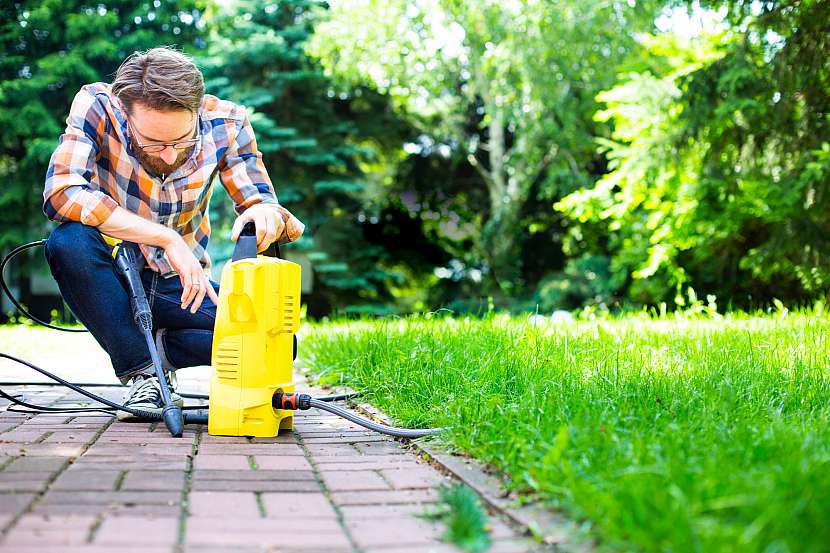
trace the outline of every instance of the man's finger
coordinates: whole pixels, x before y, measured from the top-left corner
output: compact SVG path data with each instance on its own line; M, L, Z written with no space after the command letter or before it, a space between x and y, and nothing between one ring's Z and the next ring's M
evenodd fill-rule
M234 223L232 227L232 232L231 237L232 241L236 241L245 223L249 221L249 217L239 216Z
M200 288L201 276L198 272L193 272L190 277L191 285L183 302L182 307L183 309L187 307L198 293Z
M275 221L276 228L275 229L275 241L280 239L284 233L285 225L281 214L277 213Z
M261 251L266 249L275 239L275 220L271 217L265 217L266 225L266 230L265 235L262 242L258 245L258 249Z
M254 219L256 230L257 245L260 246L263 242L265 238L267 231L267 218L265 214L261 212L257 212L254 216Z
M216 292L212 284L209 279L206 279L208 285L207 292L208 297L210 298L212 302L216 305L218 304L218 297Z
M207 288L204 283L201 283L199 287L196 295L190 309L191 314L195 314L199 308L207 292Z
M190 289L192 286L192 281L189 274L180 274L180 280L183 288L181 298L182 305L184 306L185 302L185 299L189 293Z

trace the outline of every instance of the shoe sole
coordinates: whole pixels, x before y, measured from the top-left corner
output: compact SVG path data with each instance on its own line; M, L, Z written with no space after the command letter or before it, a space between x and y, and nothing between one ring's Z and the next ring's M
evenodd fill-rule
M144 422L153 420L157 420L144 417L138 416L126 411L120 410L117 413L117 420L121 422L137 422L139 421ZM136 406L131 406L131 408L140 410L156 414L161 415L163 411L163 407L143 407L138 405ZM180 398L172 402L180 408L184 406L184 400Z

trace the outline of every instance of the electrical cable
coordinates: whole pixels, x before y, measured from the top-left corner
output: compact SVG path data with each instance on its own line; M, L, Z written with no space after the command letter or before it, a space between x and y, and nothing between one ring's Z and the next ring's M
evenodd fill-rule
M31 404L21 399L22 395L10 395L0 388L0 396L13 404L28 408L24 410L7 407L7 411L26 413L64 413L71 414L95 412L113 415L115 411L120 410L148 420L167 420L163 414L128 407L114 402L86 390L82 387L107 386L106 384L92 383L74 384L29 362L0 351L0 357L25 365L56 382L0 382L0 386L7 385L63 386L108 407L93 407L61 408ZM334 401L345 400L364 394L362 392L351 393L315 398L302 394L305 398L302 409L313 407L332 413L371 430L396 437L414 439L438 433L442 428L422 429L399 429L372 421L330 403ZM34 247L45 246L47 239L27 243L15 248L0 261L0 288L9 298L19 312L39 324L48 328L68 332L89 332L85 329L77 329L55 326L32 315L22 306L12 294L5 280L4 270L9 261L21 252ZM208 424L208 414L182 414L184 423ZM210 396L202 394L179 394L182 398L208 400ZM183 406L180 412L187 410L204 410L204 405ZM144 320L146 314L141 313L142 317L136 322L143 326L152 324ZM148 347L153 354L153 345L148 337Z
M62 331L84 333L89 331L85 329L76 329L56 326L41 320L28 312L13 296L5 281L4 270L8 262L16 255L28 249L39 246L45 246L47 240L43 239L19 246L6 255L0 263L0 287L21 314L46 327Z
M22 364L54 380L61 385L69 388L87 397L111 408L62 408L34 405L7 393L0 388L0 396L15 404L26 407L35 411L14 410L18 412L30 413L34 412L61 413L99 412L112 415L114 410L122 410L142 418L153 420L163 420L162 414L143 410L130 408L88 391L50 372L24 360L5 353L0 352L0 358L5 358ZM350 394L342 394L338 396L329 396L317 399L311 398L306 407L315 407L347 419L356 424L377 432L401 438L414 439L438 433L441 428L423 429L400 429L372 421L335 405L329 403L344 396L352 397L363 393L357 392ZM208 419L207 415L186 413L184 417L185 424L207 424ZM194 409L204 409L205 406L185 406L183 410ZM196 396L201 394L187 394Z
M155 420L163 420L162 413L157 413L129 407L113 402L108 399L88 391L56 375L22 359L0 352L0 357L9 359L22 364L38 372L87 397L112 408L128 412L135 416ZM4 392L2 396L17 404L21 404L20 400L15 399ZM61 408L48 408L47 410L51 412L62 412L54 410ZM191 422L189 419L184 422Z

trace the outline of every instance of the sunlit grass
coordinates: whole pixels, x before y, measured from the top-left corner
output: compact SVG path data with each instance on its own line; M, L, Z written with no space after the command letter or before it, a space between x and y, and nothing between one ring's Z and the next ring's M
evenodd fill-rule
M540 498L574 518L591 521L603 548L624 551L826 551L830 536L827 514L830 510L830 394L827 334L830 318L821 312L752 317L649 319L643 316L551 326L517 318L459 319L444 317L320 324L310 327L302 344L303 355L322 380L368 390L369 400L407 426L446 426L445 441L504 471L515 490Z

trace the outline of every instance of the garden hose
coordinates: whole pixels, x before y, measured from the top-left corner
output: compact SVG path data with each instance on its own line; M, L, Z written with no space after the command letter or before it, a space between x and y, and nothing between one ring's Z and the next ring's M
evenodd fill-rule
M274 397L273 404L275 408L305 410L313 407L332 413L373 431L401 438L415 439L440 432L441 428L423 429L400 429L372 421L340 407L329 404L333 401L348 399L362 394L362 391L353 393L313 398L307 394L291 394L277 393ZM163 420L163 414L130 408L114 402L91 392L25 360L0 352L0 358L5 358L24 365L56 381L45 385L60 385L71 389L93 400L108 406L110 408L57 408L32 404L20 399L18 395L11 395L0 388L0 397L8 400L13 403L27 408L27 410L15 410L16 412L33 413L65 413L100 412L111 415L113 410L121 410L145 419L157 421ZM207 424L207 414L192 414L185 411L203 409L207 406L184 406L182 410L184 424ZM179 394L183 397L208 400L210 396L199 394ZM45 383L28 382L24 384L43 385ZM3 384L20 384L12 382L5 382Z
M56 382L0 382L0 385L13 385L64 386L107 407L60 408L33 404L20 399L21 395L12 395L0 388L0 396L14 404L25 408L27 410L7 408L11 411L27 413L63 413L72 414L97 412L111 415L115 411L125 411L137 417L155 421L166 420L163 414L131 408L115 402L86 390L83 386L107 386L99 383L74 384L50 372L24 360L0 351L0 357L22 364L50 378ZM364 392L353 393L313 398L307 394L275 394L272 402L275 408L298 409L307 409L314 407L334 414L373 431L401 438L414 439L438 433L441 428L423 429L400 429L372 421L340 407L330 404L330 402L350 399ZM47 240L40 240L22 245L14 249L0 261L0 287L20 313L43 326L57 330L69 332L89 332L85 329L75 329L56 326L34 317L17 301L6 284L4 272L6 266L13 257L28 249L45 245ZM189 413L185 411L203 410L207 406L192 405L183 407L176 416L181 418L181 427L171 428L171 433L181 435L181 428L185 424L207 424L208 416L204 413ZM142 329L149 321L144 310L135 304L135 299L131 297L137 324ZM209 396L205 394L194 394L180 393L181 397L190 399L209 400ZM154 340L147 338L148 348L152 354L155 348Z
M342 417L372 430L382 433L402 438L415 439L440 432L441 428L423 429L400 429L365 419L349 411L313 398L307 394L284 393L280 392L274 395L273 402L274 407L278 409L285 409L304 410L314 407Z

